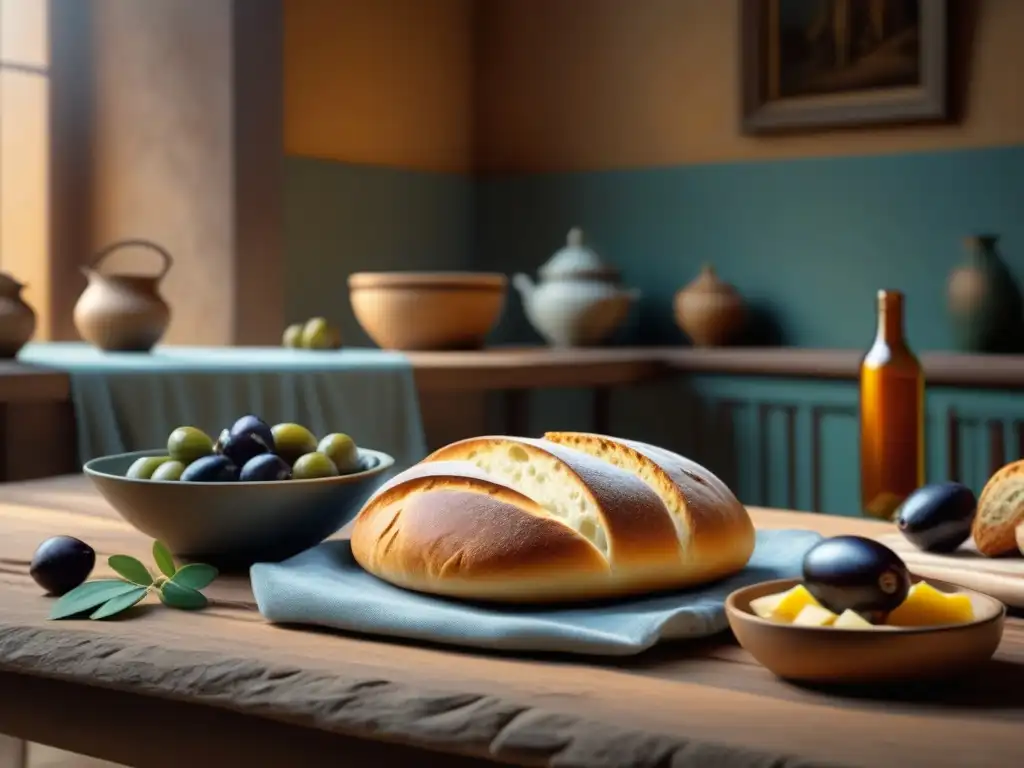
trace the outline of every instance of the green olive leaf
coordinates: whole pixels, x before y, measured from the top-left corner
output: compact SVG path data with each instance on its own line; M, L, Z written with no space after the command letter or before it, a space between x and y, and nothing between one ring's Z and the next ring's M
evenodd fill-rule
M198 610L204 608L208 602L206 597L200 592L172 581L167 581L160 588L160 599L166 606L183 610Z
M135 584L143 587L147 587L153 584L153 577L143 563L137 559L133 557L125 555L113 555L108 558L108 565L117 573L125 579Z
M139 586L130 591L110 599L102 605L90 615L90 619L97 620L107 619L132 607L141 601L149 592L149 588Z
M195 590L202 590L215 580L219 574L218 570L212 566L196 563L183 565L171 578L175 584Z
M173 577L176 572L176 565L173 556L165 544L158 540L153 542L152 553L155 562L160 571L167 577Z
M107 579L87 582L63 595L54 605L49 616L50 620L56 620L74 617L96 608L111 599L139 589L138 585L118 579Z

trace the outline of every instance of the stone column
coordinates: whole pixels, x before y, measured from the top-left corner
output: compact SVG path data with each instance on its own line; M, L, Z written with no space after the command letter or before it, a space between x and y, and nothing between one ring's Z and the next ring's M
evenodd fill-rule
M165 343L212 345L278 343L284 321L282 78L282 0L88 0L88 19L78 19L79 40L86 21L88 37L88 115L76 139L80 148L85 140L91 152L77 160L88 169L76 183L85 192L88 222L71 222L84 247L74 248L81 262L97 248L118 238L146 238L160 243L174 255L175 263L162 288L173 314ZM157 269L154 255L127 250L111 258L104 267L111 271ZM56 193L55 208L66 219L75 219L74 200ZM66 2L65 19L71 18L86 0ZM68 137L64 152L72 156L76 137Z

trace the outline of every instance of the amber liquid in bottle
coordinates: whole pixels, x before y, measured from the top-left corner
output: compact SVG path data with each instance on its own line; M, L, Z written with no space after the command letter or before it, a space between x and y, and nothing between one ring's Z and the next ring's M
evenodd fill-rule
M878 323L875 341L861 363L860 383L861 502L864 513L870 517L889 519L907 496L925 482L924 418L925 386L922 366L906 343L903 326L903 294L896 291L880 291L878 295Z

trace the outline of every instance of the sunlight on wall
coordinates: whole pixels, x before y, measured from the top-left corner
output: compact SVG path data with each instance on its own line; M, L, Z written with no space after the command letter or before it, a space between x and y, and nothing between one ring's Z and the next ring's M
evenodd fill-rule
M28 286L24 296L37 312L38 322L36 338L48 338L50 333L49 184L49 149L50 145L47 17L49 3L44 0L0 0L0 268Z
M353 163L432 171L464 171L470 166L472 142L473 2L466 0L285 0L285 142L287 154Z

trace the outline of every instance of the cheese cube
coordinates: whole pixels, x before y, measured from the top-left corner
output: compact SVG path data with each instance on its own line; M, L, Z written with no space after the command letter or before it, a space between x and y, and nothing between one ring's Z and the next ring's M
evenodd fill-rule
M891 626L910 627L919 627L965 623L975 620L973 606L968 596L960 593L945 593L924 582L919 582L912 586L905 601L888 615L887 622Z
M848 609L838 616L832 625L833 627L851 629L871 629L876 626L865 619L859 614L852 610Z
M830 626L838 618L836 614L819 605L813 604L807 604L800 612L793 621L793 626Z
M803 585L797 585L787 591L761 597L751 601L750 608L753 613L762 618L784 623L792 623L800 612L808 605L822 607Z

